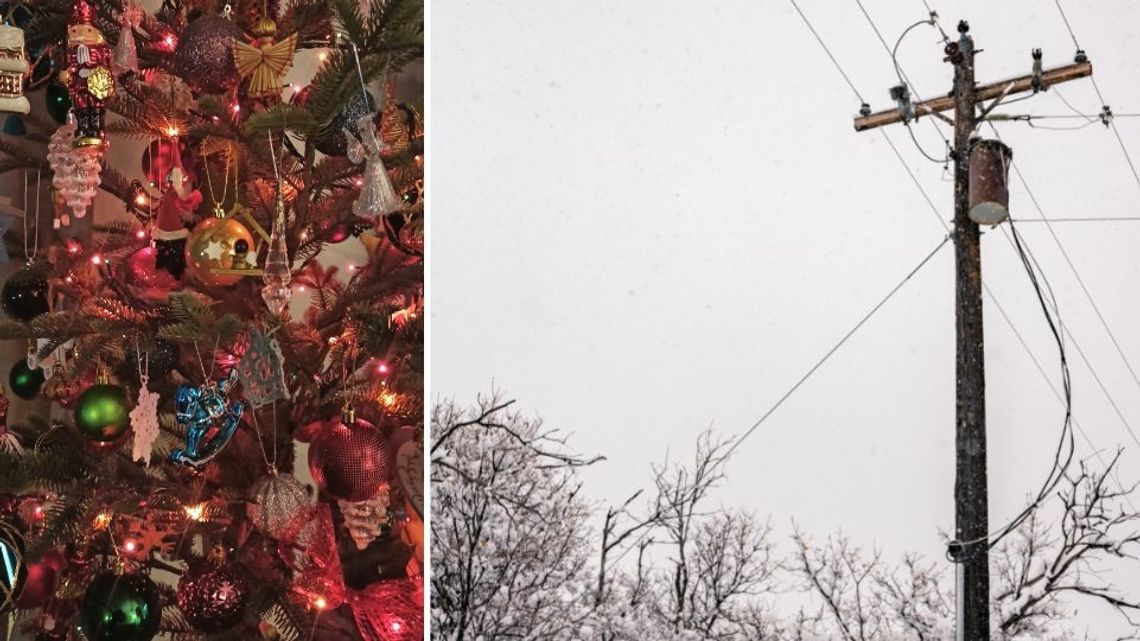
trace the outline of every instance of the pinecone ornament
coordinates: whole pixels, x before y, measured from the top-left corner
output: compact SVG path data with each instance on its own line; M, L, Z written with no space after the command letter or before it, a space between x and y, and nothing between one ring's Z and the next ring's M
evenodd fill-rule
M358 550L363 550L380 535L389 518L387 509L390 502L388 487L386 485L375 497L362 501L354 502L339 500L338 505L344 520L344 527L354 542Z

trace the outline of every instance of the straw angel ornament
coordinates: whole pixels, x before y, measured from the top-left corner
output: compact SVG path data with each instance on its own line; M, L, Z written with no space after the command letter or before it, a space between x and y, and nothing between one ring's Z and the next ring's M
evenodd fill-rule
M232 45L235 62L241 78L249 77L248 96L253 99L264 98L279 98L281 90L281 78L291 67L298 34L294 33L276 43L277 22L268 17L263 17L256 22L252 30L255 39L251 45L235 40Z

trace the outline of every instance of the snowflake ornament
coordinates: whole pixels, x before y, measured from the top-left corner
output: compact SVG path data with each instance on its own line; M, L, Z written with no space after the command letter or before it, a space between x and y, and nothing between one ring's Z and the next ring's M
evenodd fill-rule
M138 400L136 406L130 413L131 426L134 433L132 448L132 456L134 461L142 461L149 467L150 459L154 443L158 436L160 430L157 408L160 394L147 389L148 377L144 374L140 379L140 388Z

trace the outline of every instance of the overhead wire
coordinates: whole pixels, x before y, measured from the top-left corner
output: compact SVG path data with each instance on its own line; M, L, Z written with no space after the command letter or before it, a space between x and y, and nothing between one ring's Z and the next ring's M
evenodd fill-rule
M914 28L926 24L937 27L941 31L934 18L937 14L932 11L930 19L917 22L906 28L901 34L893 48L889 45L864 5L861 0L855 0L858 7L886 52L891 59L900 83L908 87L910 92L919 103L922 99L914 85L902 69L897 57L897 51L906 35ZM907 129L914 144L921 154L931 161L940 164L946 164L949 160L950 143L937 121L937 117L928 114L928 119L943 142L948 153L946 157L939 159L926 151L919 142L909 121L904 121L904 125ZM923 114L915 114L916 119ZM942 32L944 39L946 34Z
M952 237L948 234L912 269L882 298L829 350L799 379L749 428L726 450L725 457L731 455L738 447L746 439L757 429L828 360L876 313L912 278L923 268Z
M837 70L842 76L861 104L866 104L866 101L855 86L853 82L844 70L836 58L832 53L812 24L808 19L799 6L796 0L789 0L805 24L814 36L829 58Z
M1059 482L1072 459L1073 451L1071 384L1064 348L1064 330L1058 319L1056 321L1034 271L1035 258L1031 260L1023 251L1022 259L1059 350L1063 370L1064 394L1060 396L1065 408L1065 418L1053 466L1036 498L993 537L988 535L984 539L990 548L1023 522ZM729 448L728 453L732 452L752 433L872 315L950 239L949 233L938 246L890 293L802 378ZM865 102L851 80L812 24L794 0L790 0L799 15L859 100ZM884 138L926 200L940 224L948 230L948 225L938 214L937 208L890 138L883 132ZM1003 316L1052 389L1052 384L1008 315L1001 307ZM855 0L885 47L886 42L860 1ZM1086 432L1080 428L1083 437L1096 454L1101 456ZM900 77L904 77L896 56L892 55L892 60ZM1054 312L1057 306L1051 287L1047 286ZM931 24L941 29L937 22L935 13L931 11ZM984 290L996 303L996 298L983 281Z
M1114 115L1106 118L1106 123L1114 134L1136 183L1140 187L1140 174L1114 121ZM1054 0L1056 6L1078 53L1083 53L1070 22L1059 0ZM1090 75L1089 79L1102 106L1107 110L1109 103L1105 100L1095 76Z
M1130 360L1124 351L1091 293L1079 271L1076 267L1031 188L1029 186L1016 162L1011 162L1011 168L1038 213L1040 222L1044 223L1052 238L1107 335L1136 385L1140 388L1140 380ZM1073 339L1074 345L1084 361L1126 430L1136 444L1140 447L1140 439L1109 392L1099 375L1085 356L1079 344ZM990 126L997 138L1001 139L1000 132L991 124ZM1072 339L1071 331L1067 330L1068 336Z
M1065 417L1052 468L1036 498L991 540L988 536L984 540L989 539L987 547L992 547L1024 521L1048 495L1064 475L1073 457L1071 378L1066 357L1064 338L1067 332L1060 320L1059 309L1052 288L1036 260L1023 249L1020 237L1011 219L1010 226L1013 233L1015 245L1058 347L1062 372L1064 395L1058 393L1010 319L983 281L984 289L991 299L1002 311L1002 316L1014 331L1043 376L1065 406ZM1082 436L1104 464L1104 458L1081 427ZM927 1L923 0L924 5L930 13L932 23L942 31L935 12L931 10ZM1041 289L1037 274L1045 284L1049 297L1048 303ZM924 192L924 196L931 205L940 222L945 225L945 221L939 216L930 199ZM1067 454L1062 457L1066 441L1069 445ZM897 58L892 56L893 61L897 65Z

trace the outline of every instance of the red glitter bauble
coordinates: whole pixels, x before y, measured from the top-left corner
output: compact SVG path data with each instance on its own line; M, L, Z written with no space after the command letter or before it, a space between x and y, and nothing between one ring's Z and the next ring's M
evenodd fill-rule
M21 609L32 609L44 606L53 595L56 588L57 579L62 570L67 566L67 558L58 550L52 549L47 551L39 561L28 565L26 582L16 602L17 607Z
M125 282L129 286L145 290L157 290L168 294L172 289L178 286L178 282L166 269L158 269L156 265L157 249L152 246L145 246L134 253L128 258Z
M243 618L249 599L249 588L239 566L232 564L218 565L208 560L187 571L180 579L176 593L176 603L187 622L200 631L207 633L218 633L234 627Z
M347 422L338 418L325 423L312 438L309 446L308 459L311 474L318 487L336 498L348 501L360 501L372 498L391 477L393 470L393 455L390 445L377 428L370 423L359 419Z

